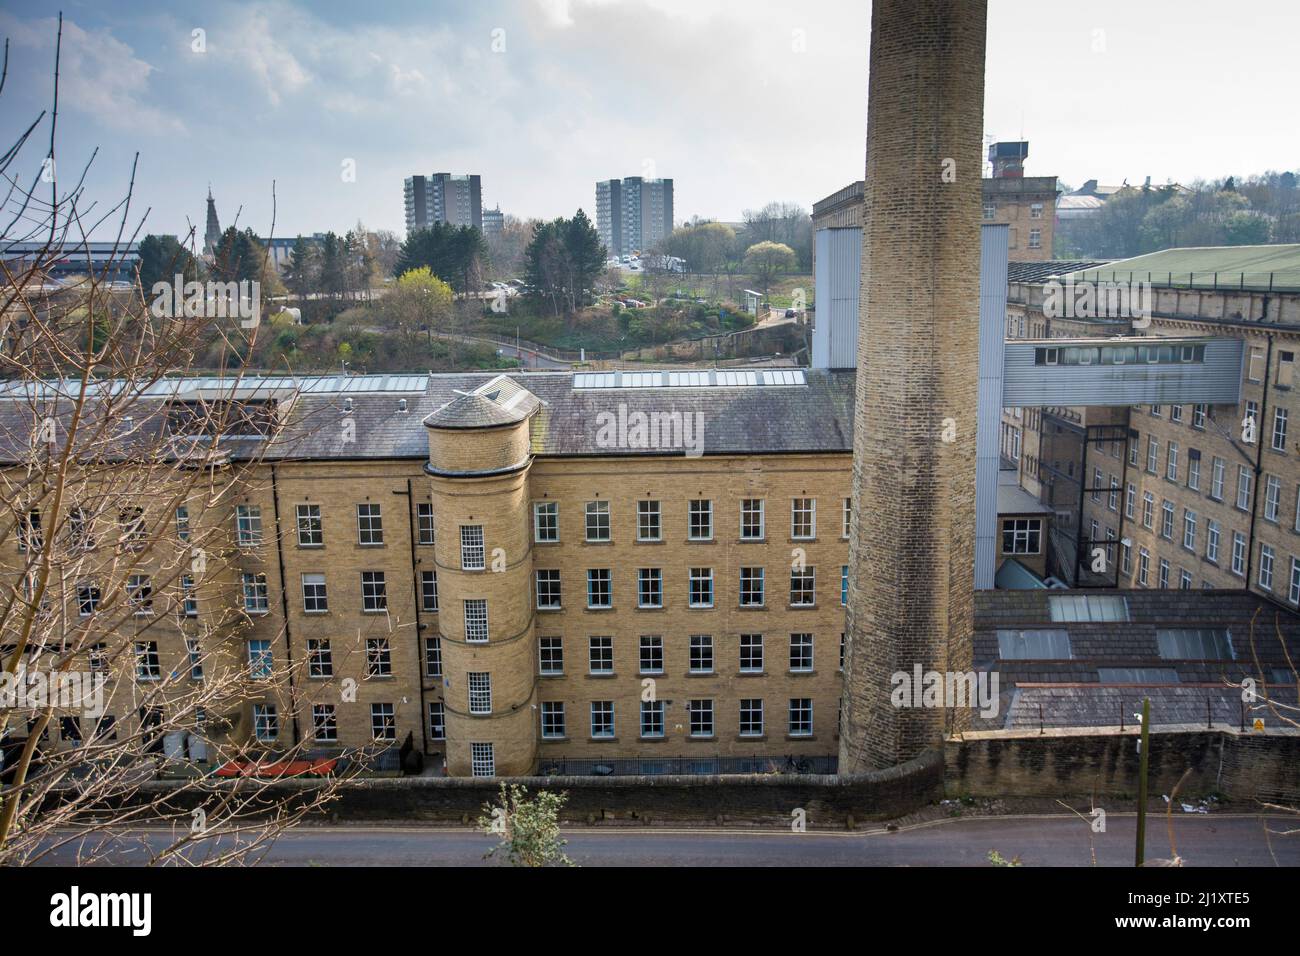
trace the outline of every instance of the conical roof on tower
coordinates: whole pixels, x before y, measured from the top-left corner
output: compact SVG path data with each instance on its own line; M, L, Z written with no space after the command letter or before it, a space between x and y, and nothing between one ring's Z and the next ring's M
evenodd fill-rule
M204 253L209 256L214 255L220 240L221 231L215 207L215 202L209 185L207 200Z

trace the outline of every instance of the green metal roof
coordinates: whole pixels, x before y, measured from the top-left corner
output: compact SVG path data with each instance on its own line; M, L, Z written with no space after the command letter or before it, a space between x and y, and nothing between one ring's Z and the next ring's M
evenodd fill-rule
M1148 281L1155 286L1202 289L1300 292L1300 244L1275 244L1268 245L1173 248L1067 274L1075 281Z

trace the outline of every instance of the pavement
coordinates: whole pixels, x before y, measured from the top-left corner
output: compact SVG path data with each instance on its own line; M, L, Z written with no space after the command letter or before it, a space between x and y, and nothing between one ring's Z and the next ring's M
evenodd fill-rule
M1111 813L1104 833L1093 833L1087 822L1071 816L1002 816L936 821L893 830L877 828L857 832L685 829L564 828L567 856L580 866L988 866L990 850L1027 866L1085 867L1095 865L1131 868L1134 859L1135 815ZM493 841L470 829L415 826L312 825L299 827L280 836L264 857L263 865L302 866L478 866ZM1300 835L1282 835L1298 826L1295 817L1221 814L1176 815L1172 821L1175 846L1184 866L1264 867L1300 866ZM127 865L145 863L141 845L165 846L170 834L162 829L135 829L122 834L99 862ZM1164 816L1148 817L1147 860L1170 859L1172 854ZM82 838L52 852L42 863L72 865Z

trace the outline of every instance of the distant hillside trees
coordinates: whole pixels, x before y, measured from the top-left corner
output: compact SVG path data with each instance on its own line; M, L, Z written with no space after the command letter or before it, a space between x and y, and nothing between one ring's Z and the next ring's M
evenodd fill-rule
M586 304L586 298L597 278L603 272L607 253L598 233L585 213L580 208L571 219L561 218L536 224L525 254L527 281L537 295L548 301L555 315L571 315Z
M140 285L147 296L158 281L172 282L177 274L183 275L185 281L197 281L202 273L198 261L183 247L174 235L146 235L138 245Z
M744 263L747 270L753 274L757 283L761 286L764 296L768 293L772 281L779 275L793 270L797 263L796 253L787 245L770 241L763 241L750 246L745 252Z
M399 250L393 272L397 276L423 267L448 284L458 293L473 293L481 289L488 252L482 233L476 228L469 226L454 226L444 223L436 223L432 228L417 230L410 233Z

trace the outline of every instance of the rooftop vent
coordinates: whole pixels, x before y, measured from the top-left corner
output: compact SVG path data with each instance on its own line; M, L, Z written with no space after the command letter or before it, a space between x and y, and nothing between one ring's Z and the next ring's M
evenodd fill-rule
M350 397L345 397L343 403L343 410L346 412L351 412L353 409L353 399Z
M408 402L406 398L401 398L398 402L398 413L408 413Z

